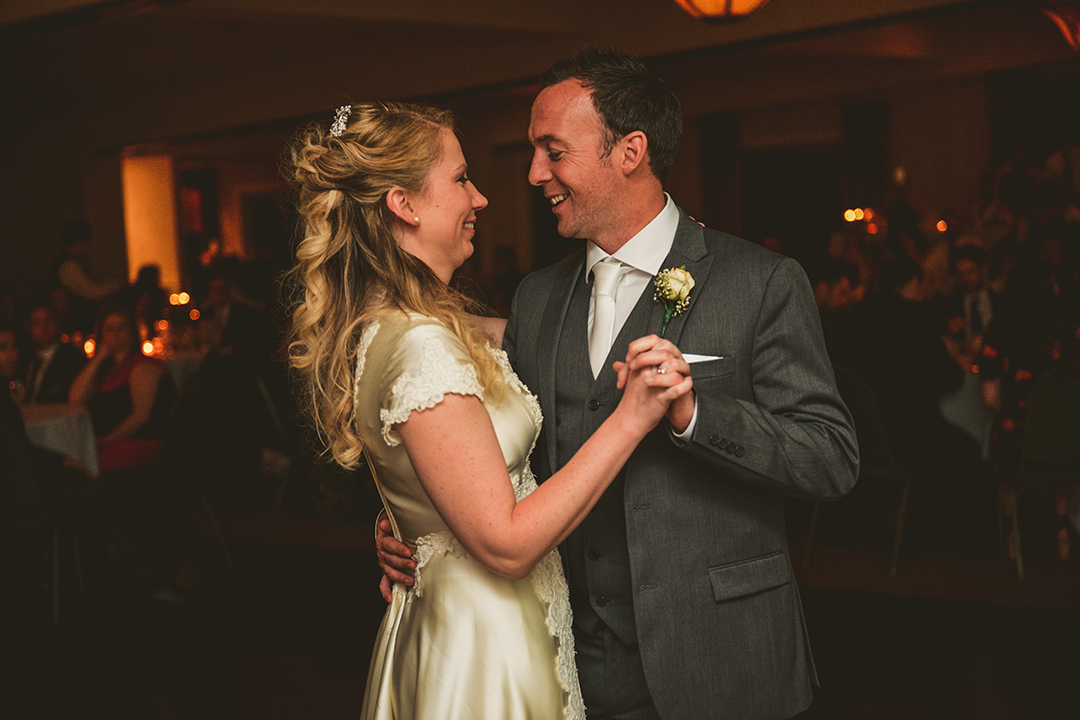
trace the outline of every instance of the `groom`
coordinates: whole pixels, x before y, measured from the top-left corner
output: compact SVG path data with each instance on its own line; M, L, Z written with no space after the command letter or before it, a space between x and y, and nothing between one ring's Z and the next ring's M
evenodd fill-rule
M539 396L545 421L531 462L541 481L565 464L619 402L613 363L625 359L629 341L655 332L651 349L632 363L670 358L672 367L689 368L695 390L669 408L669 425L646 437L588 517L562 547L570 589L581 687L590 718L789 718L808 707L817 680L785 538L783 496L833 499L851 489L857 475L858 453L851 418L837 393L810 285L798 263L735 237L700 227L663 193L662 182L673 163L682 126L680 106L670 88L637 62L617 52L590 48L556 63L542 78L544 88L533 103L529 135L535 149L528 180L544 190L563 236L588 239L586 250L527 277L517 292L503 343L521 380ZM663 333L665 306L654 300L653 277L668 268L684 268L695 282L686 307L672 316Z

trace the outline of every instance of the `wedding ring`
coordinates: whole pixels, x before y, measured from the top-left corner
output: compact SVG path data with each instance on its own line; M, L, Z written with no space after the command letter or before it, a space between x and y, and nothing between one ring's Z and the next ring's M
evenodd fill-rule
M663 365L659 365L657 368L656 373L662 375L667 373L668 371L667 367Z

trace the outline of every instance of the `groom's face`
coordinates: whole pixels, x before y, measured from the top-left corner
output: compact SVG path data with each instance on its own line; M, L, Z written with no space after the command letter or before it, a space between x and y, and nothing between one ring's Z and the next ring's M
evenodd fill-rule
M558 221L558 231L562 236L588 239L601 243L604 236L616 224L615 211L618 174L603 149L604 133L601 116L595 111L589 91L576 81L571 80L543 89L533 104L529 133L534 152L529 174L530 183L542 188Z

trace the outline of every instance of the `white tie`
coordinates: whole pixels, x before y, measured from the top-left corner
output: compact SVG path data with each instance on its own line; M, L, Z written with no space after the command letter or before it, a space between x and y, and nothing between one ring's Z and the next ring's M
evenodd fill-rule
M624 272L624 265L614 258L608 258L593 266L594 292L594 308L593 323L589 341L590 360L594 378L600 374L612 343L615 318L615 298L619 282Z

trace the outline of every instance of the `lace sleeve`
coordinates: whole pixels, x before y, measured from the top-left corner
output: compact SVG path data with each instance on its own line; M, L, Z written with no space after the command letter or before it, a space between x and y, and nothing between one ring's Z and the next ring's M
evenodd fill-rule
M446 394L474 395L483 401L483 389L479 382L475 369L459 339L448 329L440 325L420 325L406 332L395 351L396 365L400 369L392 383L389 393L380 411L383 437L388 446L396 446L402 441L392 425L405 421L413 411L434 407L443 400Z

